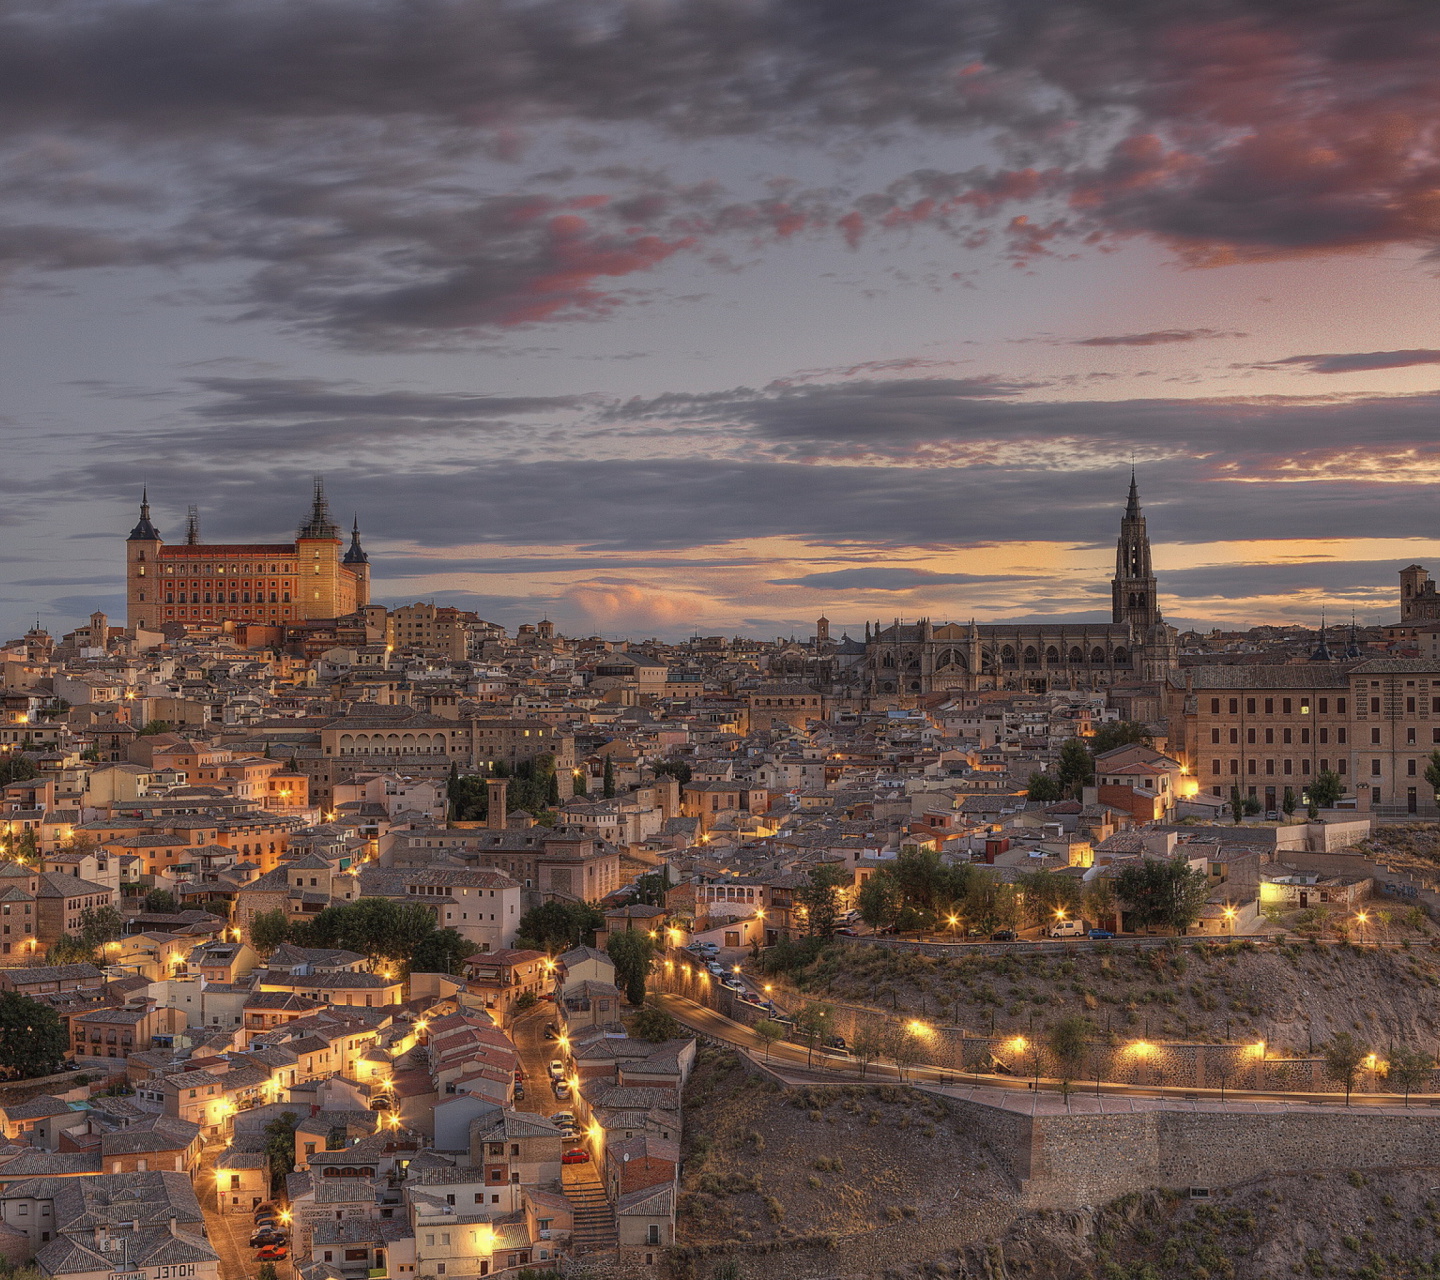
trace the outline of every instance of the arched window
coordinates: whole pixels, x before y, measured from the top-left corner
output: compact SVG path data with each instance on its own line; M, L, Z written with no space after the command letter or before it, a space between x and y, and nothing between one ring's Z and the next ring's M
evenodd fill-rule
M1113 657L1113 661L1118 665L1124 664L1128 662L1128 653L1124 647L1118 647L1114 650Z
M1058 649L1052 645L1047 647L1045 654L1046 663L1058 664L1060 660L1060 655Z
M941 654L937 666L941 668L958 667L962 668L968 665L963 655L955 649L946 649Z
M888 668L893 668L895 664L894 655L887 651L882 658L882 666Z
M1004 645L1001 651L1001 660L1003 663L1010 664L1015 662L1015 651L1013 647L1009 645Z
M1095 664L1103 664L1105 661L1105 653L1103 649L1097 646L1091 652L1090 661Z
M1038 665L1038 654L1036 648L1032 645L1025 647L1023 658L1026 665Z
M1069 652L1069 662L1073 664L1083 663L1085 659L1083 651L1079 646L1072 646Z

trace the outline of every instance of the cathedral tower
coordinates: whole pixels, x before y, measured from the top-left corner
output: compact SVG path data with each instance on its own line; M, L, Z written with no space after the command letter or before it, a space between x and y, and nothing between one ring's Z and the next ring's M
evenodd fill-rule
M1122 519L1117 548L1115 577L1112 581L1112 614L1114 624L1128 624L1139 630L1147 630L1162 620L1157 601L1157 586L1151 563L1151 552L1145 521L1141 511L1135 475L1133 469L1125 514Z

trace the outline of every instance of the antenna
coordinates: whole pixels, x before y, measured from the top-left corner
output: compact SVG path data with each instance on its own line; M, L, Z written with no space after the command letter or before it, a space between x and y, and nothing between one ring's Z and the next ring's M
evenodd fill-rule
M200 540L200 527L198 507L194 504L189 504L187 511L186 540L187 545L198 545Z

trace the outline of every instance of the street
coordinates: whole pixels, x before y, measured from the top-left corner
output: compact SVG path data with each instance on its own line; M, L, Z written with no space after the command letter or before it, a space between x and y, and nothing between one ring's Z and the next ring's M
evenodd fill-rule
M794 1068L835 1081L860 1079L859 1068L852 1060L828 1055L817 1049L807 1065L807 1050L787 1041L776 1042L767 1053L764 1043L752 1029L684 997L657 992L653 999L676 1020L711 1037L754 1051L761 1059L786 1068ZM1102 1096L1163 1100L1175 1104L1225 1105L1247 1103L1344 1106L1343 1094L1226 1089L1222 1090L1159 1086L1142 1087L1115 1082L1073 1081L1068 1092L1071 1099ZM1043 1078L1036 1082L1027 1077L1010 1077L918 1066L906 1069L904 1080L971 1090L980 1088L1002 1098L1004 1093L1057 1094L1061 1091L1060 1081ZM1406 1101L1399 1095L1352 1093L1351 1107L1403 1107ZM894 1065L872 1062L866 1067L865 1079L894 1080L900 1077ZM1411 1107L1440 1107L1440 1095L1410 1094Z

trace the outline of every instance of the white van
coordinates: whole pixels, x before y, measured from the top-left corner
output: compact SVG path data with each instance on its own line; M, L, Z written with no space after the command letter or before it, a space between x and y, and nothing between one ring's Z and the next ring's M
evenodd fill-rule
M1076 920L1066 920L1057 923L1050 927L1047 935L1051 938L1072 938L1085 936L1086 929L1082 921Z

